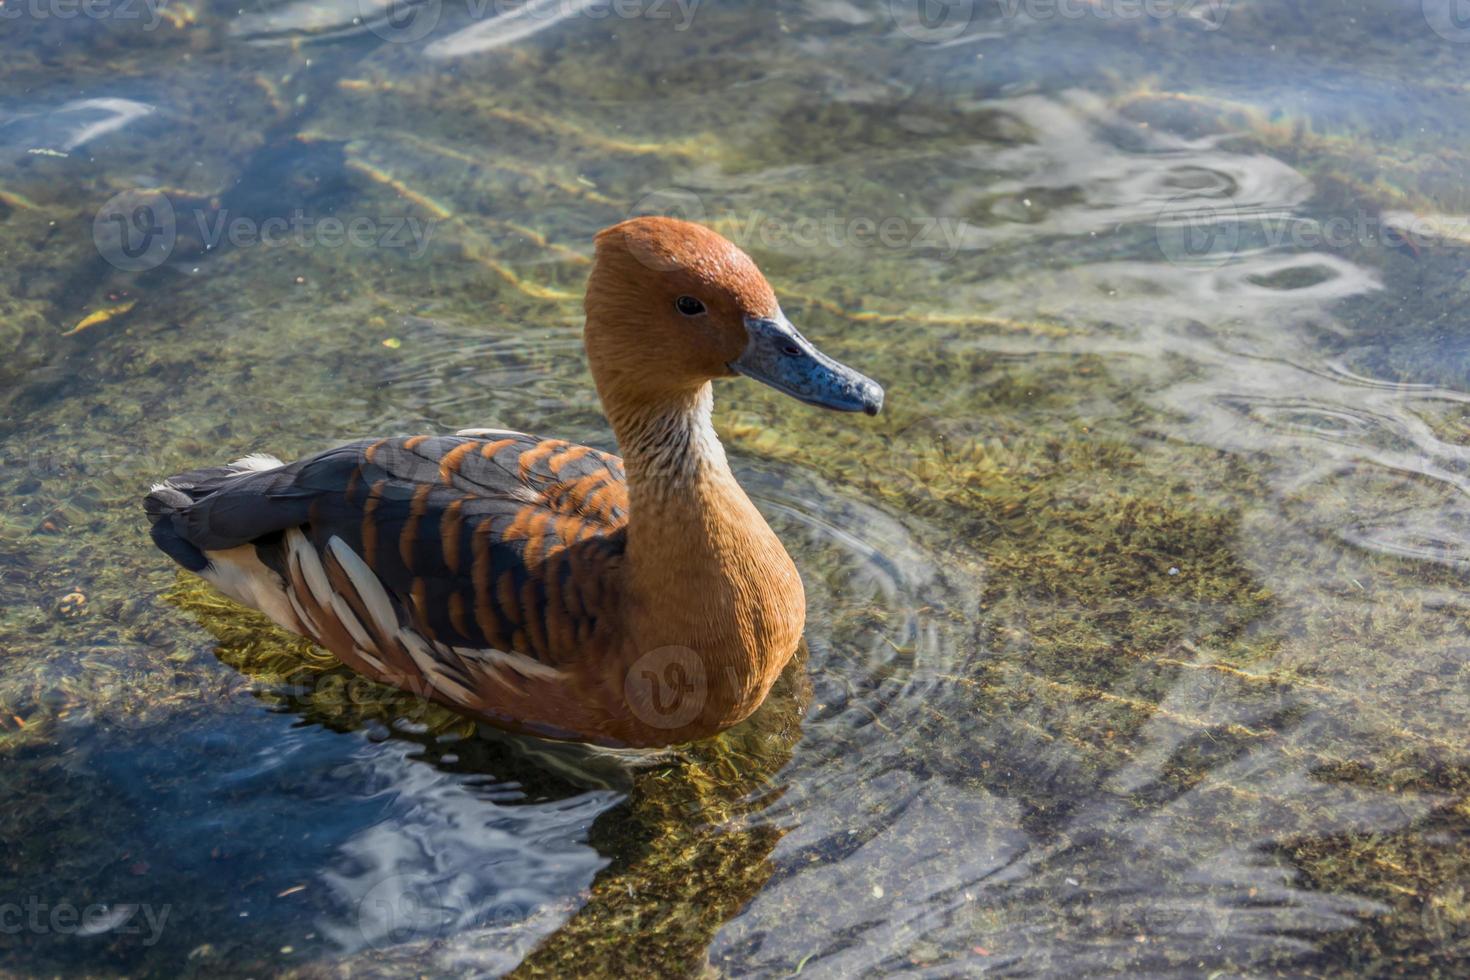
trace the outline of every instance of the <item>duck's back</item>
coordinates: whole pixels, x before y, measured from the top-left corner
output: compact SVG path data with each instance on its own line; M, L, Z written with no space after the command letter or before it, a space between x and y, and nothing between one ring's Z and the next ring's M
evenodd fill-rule
M229 466L183 474L155 487L146 502L156 544L182 565L285 625L317 640L358 668L404 687L400 674L426 675L426 694L472 709L487 663L500 675L554 671L604 640L617 609L615 580L625 541L627 492L621 459L591 448L507 431L477 430L474 435L365 440L284 465L267 457L251 457Z

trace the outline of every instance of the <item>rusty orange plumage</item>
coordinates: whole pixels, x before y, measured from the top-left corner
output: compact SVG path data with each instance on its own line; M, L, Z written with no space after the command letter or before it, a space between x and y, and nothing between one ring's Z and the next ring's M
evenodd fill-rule
M768 283L746 254L708 228L669 219L640 217L600 233L587 292L584 340L597 389L623 457L563 440L497 430L365 440L287 464L263 456L181 475L154 487L145 502L157 544L183 565L286 627L316 640L356 670L501 727L548 737L637 746L668 744L711 735L745 718L759 705L798 645L806 611L801 581L789 555L734 478L711 423L711 381L737 374L755 377L801 400L842 410L877 412L882 392L874 383L818 353L786 320Z

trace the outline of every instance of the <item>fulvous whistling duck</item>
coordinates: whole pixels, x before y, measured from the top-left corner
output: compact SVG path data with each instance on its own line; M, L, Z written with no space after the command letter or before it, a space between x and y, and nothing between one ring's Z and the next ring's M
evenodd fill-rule
M877 414L884 398L880 385L818 352L786 319L770 286L748 255L708 228L664 217L632 219L599 233L586 295L584 341L595 385L623 458L569 442L501 430L364 440L286 464L265 455L183 474L155 486L145 500L155 543L181 565L284 627L319 642L356 671L501 728L545 737L628 747L664 746L713 735L753 713L797 648L806 617L803 586L790 556L735 479L711 422L713 380L744 374L814 406Z

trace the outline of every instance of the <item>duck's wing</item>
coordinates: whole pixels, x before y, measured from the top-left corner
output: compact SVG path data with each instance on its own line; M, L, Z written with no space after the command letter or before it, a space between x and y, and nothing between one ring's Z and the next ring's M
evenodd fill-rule
M158 545L186 566L216 581L211 569L249 552L278 577L300 628L360 669L403 687L401 667L463 689L449 698L465 705L486 662L514 672L554 671L583 651L615 607L611 582L623 551L627 513L625 473L620 458L588 447L512 432L477 430L478 435L381 439L358 442L278 467L258 459L176 477L154 489L147 504ZM351 658L366 653L366 668Z

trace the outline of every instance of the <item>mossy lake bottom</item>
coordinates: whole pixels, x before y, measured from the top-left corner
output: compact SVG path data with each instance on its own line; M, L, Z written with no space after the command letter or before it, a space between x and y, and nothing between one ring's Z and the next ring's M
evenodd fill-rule
M452 976L1465 975L1470 957L1470 283L1470 37L1447 0L1019 3L748 3L168 3L25 2L0 21L0 755L0 976ZM738 474L801 568L810 608L804 651L757 716L723 736L629 768L490 733L411 697L368 684L175 570L149 543L140 497L167 474L260 451L286 458L361 437L499 425L612 447L580 350L581 293L595 230L639 212L708 222L755 256L807 337L888 387L878 419L822 414L744 382L718 386L716 422Z

